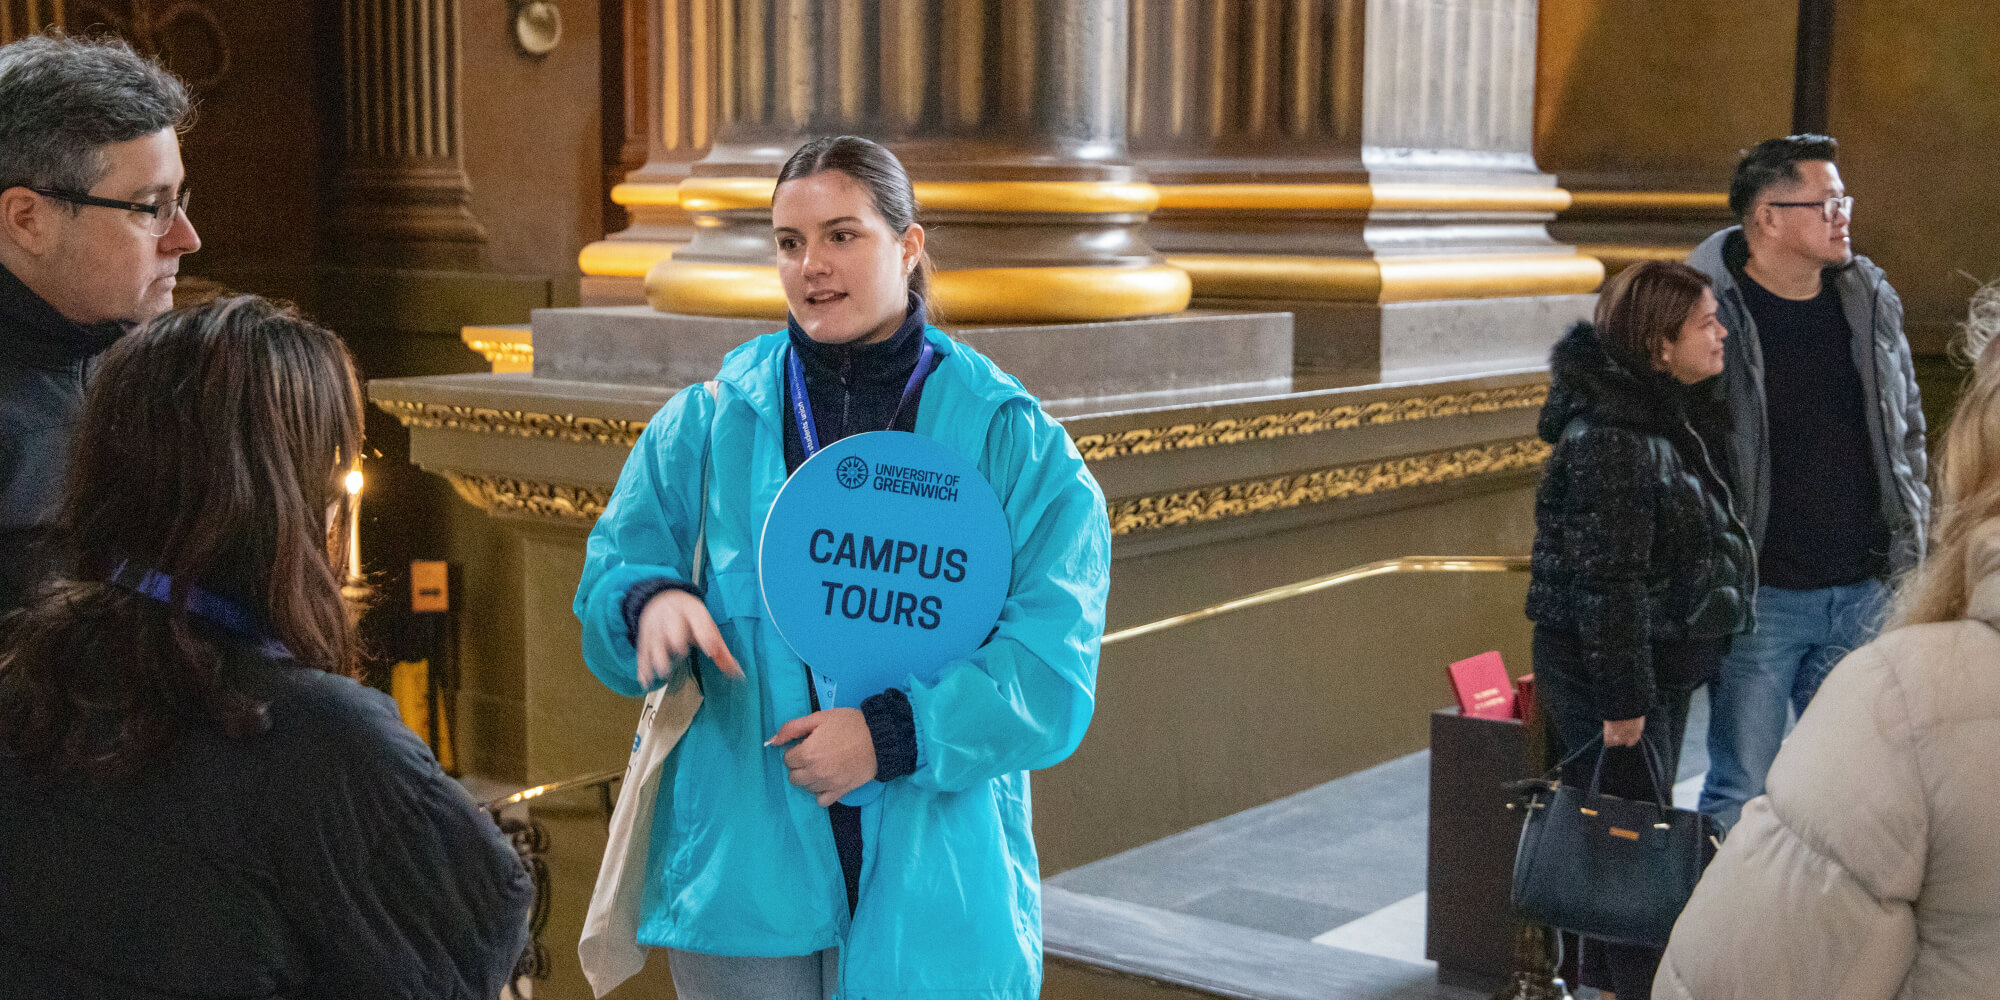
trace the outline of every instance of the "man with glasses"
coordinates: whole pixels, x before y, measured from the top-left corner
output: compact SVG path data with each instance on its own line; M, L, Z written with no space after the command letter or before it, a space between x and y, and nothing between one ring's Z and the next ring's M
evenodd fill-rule
M1737 639L1711 688L1710 765L1700 807L1727 828L1763 787L1792 712L1802 713L1837 660L1872 637L1886 609L1888 577L1914 566L1922 553L1929 501L1923 418L1910 350L1902 330L1903 306L1881 269L1849 248L1853 206L1835 164L1835 139L1806 134L1761 142L1742 159L1731 182L1730 205L1741 224L1718 232L1696 249L1689 262L1713 280L1727 337L1722 384L1734 429L1723 451L1736 503L1759 549L1754 631Z
M50 565L49 526L64 485L70 438L92 358L134 325L170 309L180 256L198 250L200 241L184 211L189 200L177 136L189 117L189 97L179 80L120 41L37 36L0 47L0 614L22 604Z

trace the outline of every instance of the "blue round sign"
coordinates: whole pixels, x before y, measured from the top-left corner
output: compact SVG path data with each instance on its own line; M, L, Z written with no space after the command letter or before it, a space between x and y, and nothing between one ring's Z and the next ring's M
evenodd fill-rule
M759 580L772 622L797 655L810 666L822 708L851 707L889 688L933 679L946 664L972 653L987 639L999 615L1011 582L1012 544L1005 515L991 486L969 462L931 438L906 432L882 431L849 436L821 450L786 481L767 516L759 548ZM842 800L855 805L880 793L873 782Z

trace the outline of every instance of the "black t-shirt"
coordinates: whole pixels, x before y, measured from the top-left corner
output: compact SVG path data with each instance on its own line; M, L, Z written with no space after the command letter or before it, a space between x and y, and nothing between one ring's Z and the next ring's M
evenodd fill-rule
M1776 296L1745 275L1741 287L1762 348L1771 476L1768 518L1759 557L1760 583L1785 589L1808 590L1855 583L1885 573L1889 535L1881 512L1880 489L1870 444L1863 384L1853 358L1851 334L1834 281L1825 281L1818 296L1801 302Z

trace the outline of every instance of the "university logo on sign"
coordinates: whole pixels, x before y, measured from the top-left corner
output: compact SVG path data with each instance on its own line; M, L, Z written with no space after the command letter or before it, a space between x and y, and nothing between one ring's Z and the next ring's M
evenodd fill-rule
M759 579L771 621L796 654L810 666L821 708L858 707L862 700L887 689L933 680L947 664L977 651L997 621L1011 581L1013 547L1005 514L992 488L973 465L933 439L897 430L852 435L821 450L786 480L767 517L759 547ZM873 799L881 787L873 782L842 800L852 806Z

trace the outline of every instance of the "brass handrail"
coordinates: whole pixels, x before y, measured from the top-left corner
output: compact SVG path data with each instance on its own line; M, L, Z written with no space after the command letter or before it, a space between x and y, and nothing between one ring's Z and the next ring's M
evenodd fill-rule
M1425 572L1525 572L1531 563L1526 556L1408 556L1363 564L1307 580L1276 587L1189 612L1105 634L1101 644L1106 646L1228 613L1301 596L1382 575ZM484 804L487 810L494 811L551 793L600 785L622 778L624 768L534 786Z
M626 768L622 768L579 777L561 780L527 788L507 796L484 803L484 808L489 811L495 811L551 793L607 784L623 777Z
M1523 572L1529 570L1530 560L1524 556L1408 556L1363 564L1311 579L1272 588L1189 612L1109 633L1102 638L1102 645L1106 646L1236 611L1297 597L1382 575L1424 572Z

